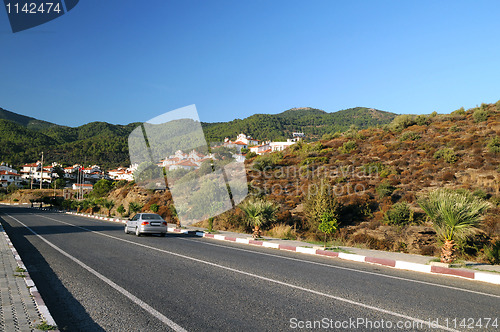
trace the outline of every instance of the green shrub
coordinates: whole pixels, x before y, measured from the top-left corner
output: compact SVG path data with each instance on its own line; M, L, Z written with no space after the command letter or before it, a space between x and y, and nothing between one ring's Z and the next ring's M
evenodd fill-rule
M486 108L481 107L481 108L476 109L473 114L473 118L475 123L478 123L486 121L488 118L488 110L487 112Z
M150 205L150 210L155 213L158 212L159 208L159 205L155 203L154 203Z
M324 164L328 163L328 158L326 157L310 157L305 159L299 164L303 166L305 165L308 165L316 163Z
M123 217L123 215L124 215L126 211L122 203L117 209L116 211Z
M500 196L494 196L490 198L490 202L496 206L500 206Z
M491 139L487 146L488 150L492 153L500 153L500 137L496 136L495 137Z
M385 165L384 165L380 162L372 162L362 166L362 169L364 173L369 175L374 173L379 174L385 169Z
M496 105L496 110L499 111L500 111L500 100L498 101L497 101L495 105Z
M484 247L484 251L486 258L490 264L500 264L500 240L495 241L492 245Z
M409 141L409 140L413 141L417 140L421 138L421 135L417 133L409 131L402 134L400 138L401 141Z
M431 122L429 117L424 115L419 115L415 117L415 121L417 125L422 126L426 126L430 124Z
M388 224L398 225L401 226L409 224L413 221L413 212L410 207L410 205L406 202L395 203L385 214L384 217L384 222Z
M257 156L258 155L254 152L250 152L246 154L246 159L250 159Z
M397 116L393 121L392 121L390 125L392 129L396 131L400 131L406 128L416 124L415 117L412 115L405 114Z
M345 154L349 153L353 151L357 148L357 144L356 141L351 140L344 143L343 144L339 149L340 152Z
M330 140L335 139L341 137L342 134L340 132L336 132L332 134L331 133L327 133L322 136L322 140Z
M449 128L449 132L458 132L463 130L456 125L454 125Z
M488 197L488 195L484 190L480 189L476 189L473 193L473 195L481 199L486 200Z
M447 148L443 148L435 152L434 157L436 159L441 159L448 163L455 163L458 159L458 158L453 150L454 149Z
M462 107L452 112L451 115L458 116L465 116L466 114L464 107Z
M283 160L283 154L280 152L276 152L278 153L273 153L269 154L261 155L256 158L253 164L253 167L258 170L262 171L266 169L272 168L276 166L276 164Z
M314 186L315 190L311 190L307 193L304 205L304 210L309 229L316 230L318 226L324 219L324 215L327 214L333 218L337 218L340 206L335 197L330 191L330 186L326 181L322 181Z
M386 197L392 195L392 194L396 188L397 187L392 186L388 181L385 181L381 183L376 187L376 191L380 198Z

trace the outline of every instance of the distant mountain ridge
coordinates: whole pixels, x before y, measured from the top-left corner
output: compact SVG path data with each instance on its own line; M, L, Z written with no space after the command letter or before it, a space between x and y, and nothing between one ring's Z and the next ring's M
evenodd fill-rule
M371 108L361 107L352 108L330 113L317 109L308 107L306 108L293 108L278 114L256 114L242 120L238 119L229 122L209 123L203 123L203 128L206 136L209 141L219 141L224 139L224 137L234 137L242 132L258 139L265 140L276 140L290 138L293 132L303 132L311 139L319 139L324 134L347 130L350 126L354 125L361 129L372 126L383 125L391 122L396 116L396 114Z
M71 127L63 126L22 115L0 108L0 162L17 165L38 160L43 150L46 162L58 162L70 165L75 163L96 164L106 167L126 166L130 163L128 151L128 135L141 123L131 123L127 125L116 125L103 122L93 122L77 127ZM260 140L283 140L291 137L294 131L300 131L305 133L308 139L319 139L323 134L347 130L350 126L354 125L361 129L389 123L393 120L396 114L363 107L358 107L330 113L314 108L293 108L278 114L256 114L244 119L237 119L229 122L207 123L201 123L207 142L221 142L225 137L234 138L242 132Z
M22 115L0 108L0 119L8 120L16 123L22 126L32 130L42 130L53 127L60 126L46 121L45 121Z

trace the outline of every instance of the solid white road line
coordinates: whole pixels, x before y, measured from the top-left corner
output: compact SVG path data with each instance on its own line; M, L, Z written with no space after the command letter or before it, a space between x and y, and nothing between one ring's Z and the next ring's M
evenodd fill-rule
M98 272L66 252L50 242L43 237L38 234L28 226L16 218L7 214L5 214L22 225L28 229L32 233L54 249L70 259L79 265L83 268L97 277L116 290L156 318L166 324L174 330L180 332L188 332L186 330L159 312L140 299L135 296L103 275Z
M367 274L410 282L416 283L459 291L471 293L479 295L492 297L496 298L500 298L500 295L486 293L450 286L428 282L411 279L400 277L388 275L380 273L360 270L339 266L322 263L306 260L284 256L266 253L258 251L240 248L233 247L231 246L212 243L196 240L184 238L179 238L180 240L194 242L212 246L220 247L228 249L241 251L248 252L254 254L264 255L294 261L316 265L337 269L345 270L354 272Z
M433 328L438 328L447 331L459 331L445 326L436 325L428 321L402 314L389 310L369 305L359 302L340 297L306 288L266 277L221 265L196 258L172 252L147 245L120 238L99 232L83 227L75 225L55 219L41 215L41 217L81 229L103 236L149 249L196 262L215 267L229 271L280 285L329 298L342 302L368 309L393 316L401 318L415 322L419 324Z

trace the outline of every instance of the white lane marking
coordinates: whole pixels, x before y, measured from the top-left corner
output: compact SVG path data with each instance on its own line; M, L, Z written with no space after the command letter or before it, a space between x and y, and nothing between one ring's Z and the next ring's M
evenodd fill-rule
M28 226L14 217L7 214L5 214L16 221L28 229L32 233L54 249L70 259L79 265L83 268L97 277L116 290L156 318L162 322L166 324L174 330L180 332L188 332L186 330L159 312L146 303L129 292L106 277L74 257L50 242L43 237L38 234Z
M61 223L91 232L103 236L149 249L161 252L185 259L208 265L229 271L280 285L333 299L342 302L379 312L397 317L413 321L424 326L428 326L432 328L439 328L443 330L458 332L458 330L452 329L445 326L437 325L428 321L395 312L344 298L306 288L255 274L232 268L218 264L188 256L172 252L147 245L123 239L113 236L95 231L84 227L78 226L52 218L41 215L39 216Z
M500 298L500 295L486 293L450 286L417 280L383 274L375 272L366 271L350 268L322 263L289 257L272 254L251 250L240 248L236 248L231 246L223 245L196 240L189 239L183 238L179 238L180 240L194 242L214 246L256 254L268 256L311 264L332 268L367 274L410 282L449 289L471 293L479 295L492 297L496 298Z

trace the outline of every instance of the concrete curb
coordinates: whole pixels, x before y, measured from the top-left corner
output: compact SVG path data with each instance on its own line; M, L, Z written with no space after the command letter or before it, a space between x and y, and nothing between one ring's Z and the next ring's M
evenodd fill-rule
M22 273L27 277L23 278L33 298L37 308L42 318L47 324L55 326L57 325L44 301L35 285L34 281L31 278L27 269L18 253L6 232L3 232L6 238L8 245L12 252L18 266L26 271ZM59 332L59 330L50 330L52 331Z
M219 240L245 244L295 252L318 256L339 258L345 260L360 262L384 266L398 269L457 277L500 285L500 274L484 272L478 272L467 269L451 268L442 267L404 261L381 258L324 250L305 247L285 245L271 242L255 240L251 238L238 238L215 234L211 234L198 231L191 231L169 227L167 232L189 234ZM127 222L116 218L110 218L70 212L65 213L121 223Z

